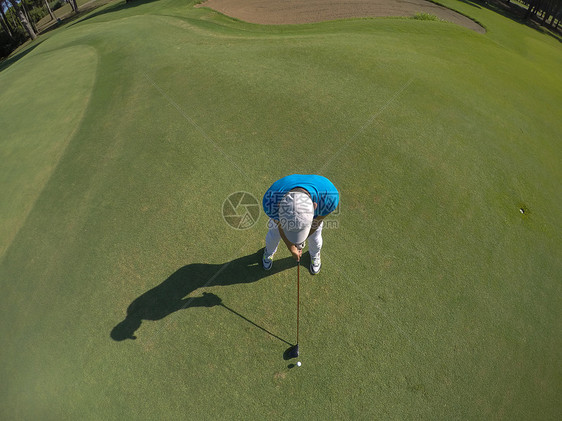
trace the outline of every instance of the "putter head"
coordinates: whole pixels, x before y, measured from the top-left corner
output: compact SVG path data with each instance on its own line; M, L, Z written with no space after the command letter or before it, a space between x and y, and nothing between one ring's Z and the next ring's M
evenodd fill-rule
M299 353L299 346L297 343L296 345L289 347L284 353L284 359L287 360L292 359L298 357Z

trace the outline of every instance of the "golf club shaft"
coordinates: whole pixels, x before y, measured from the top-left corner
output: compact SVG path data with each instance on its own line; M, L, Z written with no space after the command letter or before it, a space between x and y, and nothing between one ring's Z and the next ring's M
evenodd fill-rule
M299 343L299 327L300 313L299 315L300 309L300 260L301 259L297 260L297 346Z

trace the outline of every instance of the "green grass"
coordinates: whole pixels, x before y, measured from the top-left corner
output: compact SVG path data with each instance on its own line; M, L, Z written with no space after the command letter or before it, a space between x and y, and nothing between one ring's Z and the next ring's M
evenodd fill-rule
M37 47L0 72L0 114L2 166L0 170L0 272L1 288L0 419L559 419L561 414L560 319L561 274L560 137L562 130L562 54L558 41L483 9L451 0L446 3L484 23L488 31L484 36L453 24L401 19L362 19L297 26L268 27L243 23L175 0L112 4L40 38ZM262 272L256 261L266 232L264 216L248 231L230 230L221 217L221 204L232 191L247 191L260 198L272 182L285 174L318 172L330 178L342 193L338 229L326 230L322 273L315 278L301 271L301 368L290 368L281 356L287 345L221 306L207 307L202 292L216 293L226 306L288 342L294 341L295 273L286 251L279 251L272 274ZM124 322L130 304L143 319L134 340L114 341L111 334L133 332ZM189 308L172 312L189 297L195 297Z

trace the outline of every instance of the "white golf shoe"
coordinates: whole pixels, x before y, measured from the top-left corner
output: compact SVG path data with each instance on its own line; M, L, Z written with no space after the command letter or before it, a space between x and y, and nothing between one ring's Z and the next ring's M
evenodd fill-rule
M310 260L312 261L311 262L309 269L311 274L314 275L318 274L320 272L321 266L321 261L319 257L315 259Z
M272 256L268 257L266 254L266 250L264 248L264 254L262 260L263 267L265 270L269 270L272 268L273 258Z

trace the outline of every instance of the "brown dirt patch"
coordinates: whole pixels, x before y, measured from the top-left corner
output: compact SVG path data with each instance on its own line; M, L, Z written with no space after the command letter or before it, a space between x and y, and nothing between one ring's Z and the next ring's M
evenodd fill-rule
M480 33L485 33L485 29L475 22L465 16L446 8L424 0L282 0L207 0L199 7L207 7L232 17L248 22L262 24L297 24L349 18L398 16L411 17L418 13L430 13L446 21L466 27Z

